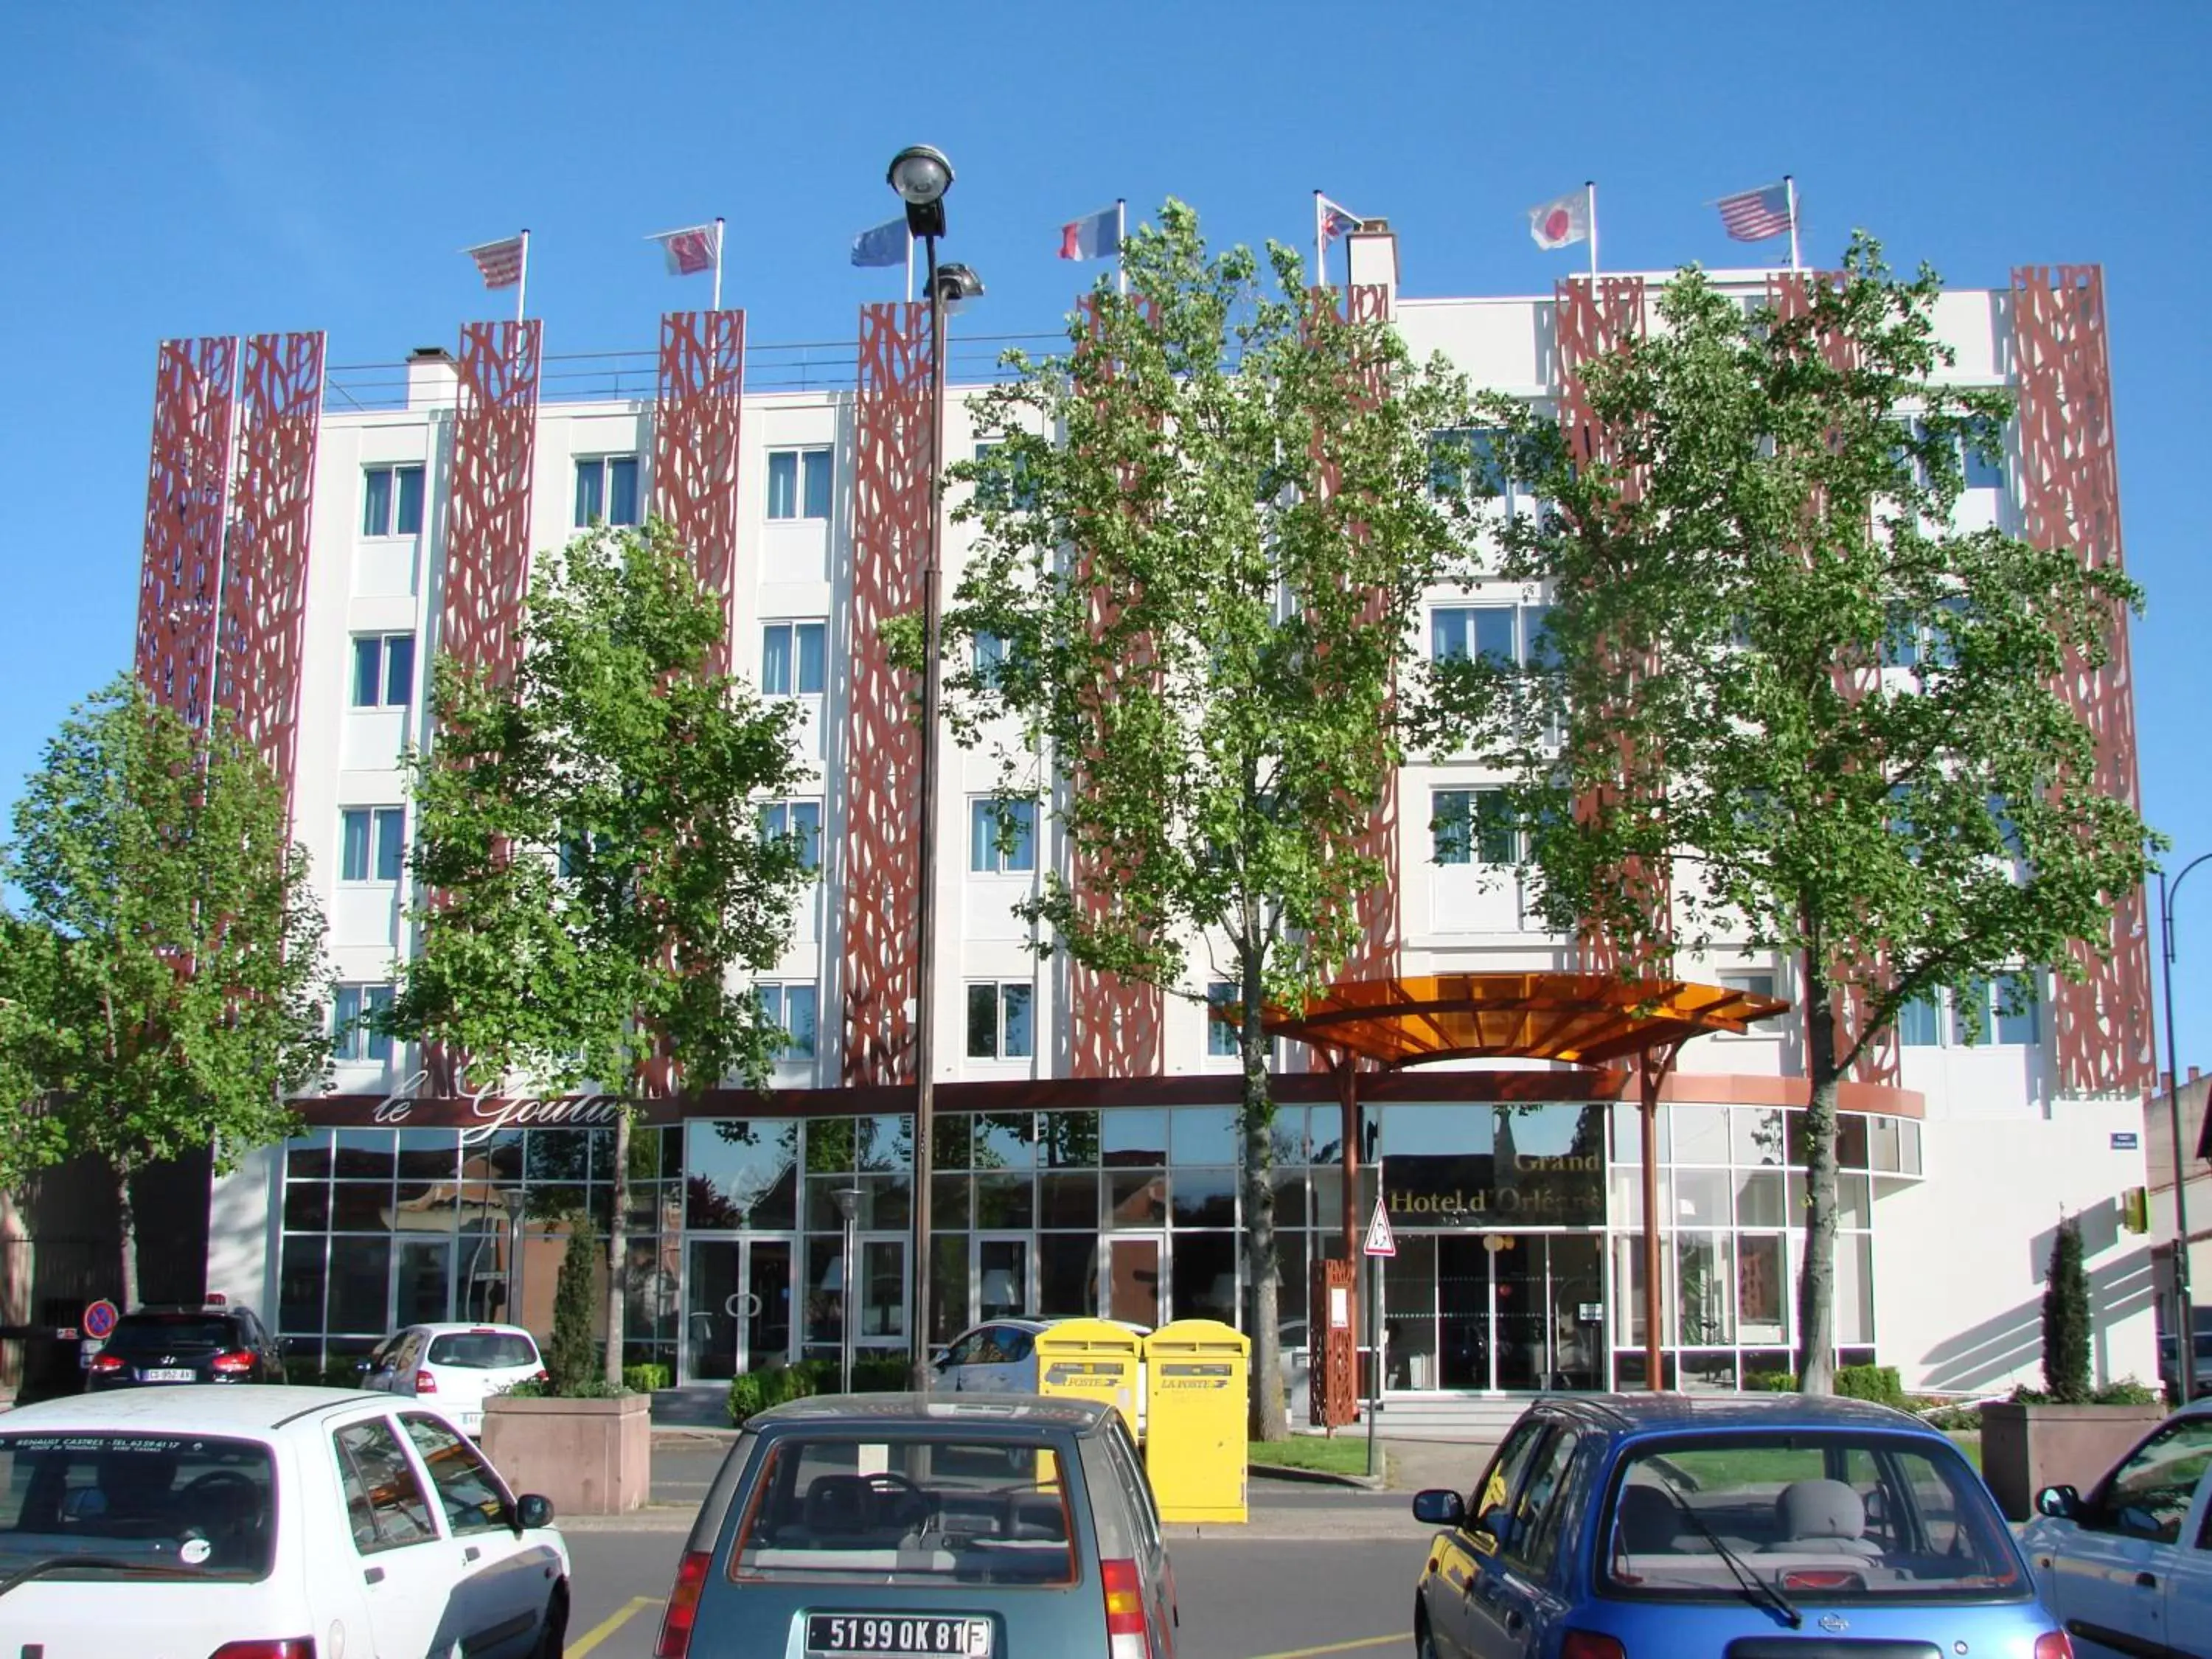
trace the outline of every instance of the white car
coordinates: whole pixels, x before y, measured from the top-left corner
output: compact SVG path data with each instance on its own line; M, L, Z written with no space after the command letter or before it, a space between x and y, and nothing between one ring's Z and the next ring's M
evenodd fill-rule
M482 1436L484 1399L526 1381L544 1381L547 1376L535 1340L527 1329L512 1325L436 1323L408 1327L380 1344L368 1364L364 1386L380 1391L435 1400L440 1408L472 1437Z
M1039 1319L1009 1317L987 1322L957 1336L934 1361L939 1391L973 1393L1033 1393L1039 1390L1040 1371L1036 1347L1036 1337L1059 1324L1072 1322L1068 1317ZM1145 1426L1145 1369L1140 1361L1134 1385L1135 1431L1141 1434ZM1121 1321L1106 1321L1139 1337L1149 1334L1149 1328Z
M2212 1402L2205 1401L2167 1418L2084 1496L2069 1486L2048 1487L2036 1496L2037 1514L2021 1530L2021 1541L2047 1607L2069 1634L2081 1659L2103 1659L2103 1656L2182 1655L2204 1652L2212 1626Z
M558 1659L569 1607L569 1555L543 1497L516 1497L454 1425L434 1409L353 1390L264 1386L240 1389L157 1387L56 1400L0 1416L0 1649L52 1658L335 1659L337 1656L468 1654L480 1659Z

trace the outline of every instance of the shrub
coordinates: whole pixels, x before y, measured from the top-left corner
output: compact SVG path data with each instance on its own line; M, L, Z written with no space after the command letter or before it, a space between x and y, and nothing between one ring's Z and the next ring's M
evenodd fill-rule
M623 1367L623 1383L626 1389L641 1392L653 1392L672 1387L672 1367L662 1363L645 1363Z
M2078 1227L2073 1221L2062 1222L2053 1239L2042 1307L2043 1372L2047 1393L2058 1403L2087 1403L2091 1399L2089 1299L2083 1247Z
M550 1384L548 1393L561 1397L602 1397L606 1392L593 1326L595 1273L599 1255L597 1230L587 1214L579 1210L566 1217L569 1237L556 1285L553 1334L544 1356Z
M1747 1373L1743 1385L1747 1391L1789 1393L1798 1391L1798 1380L1795 1373L1786 1370L1764 1370Z
M2101 1405L2128 1406L2143 1406L2159 1403L2163 1396L2134 1376L2130 1376L2096 1389L2092 1397L2092 1403Z
M854 1393L903 1391L908 1385L908 1362L905 1357L895 1358L872 1358L855 1361L851 1385Z
M1834 1374L1834 1392L1837 1395L1868 1401L1905 1410L1908 1404L1896 1367L1876 1365L1840 1366Z
M727 1410L732 1426L741 1426L753 1415L765 1408L764 1383L766 1373L748 1373L733 1376L730 1382L727 1397Z

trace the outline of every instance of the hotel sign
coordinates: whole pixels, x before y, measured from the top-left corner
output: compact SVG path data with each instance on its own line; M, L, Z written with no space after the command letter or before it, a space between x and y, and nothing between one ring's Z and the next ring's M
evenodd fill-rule
M1606 1182L1603 1154L1535 1155L1507 1152L1501 1155L1486 1152L1460 1155L1392 1155L1388 1158L1384 1197L1393 1224L1419 1228L1486 1228L1501 1226L1601 1226L1605 1222Z
M622 1097L603 1094L507 1097L489 1088L441 1097L424 1097L419 1092L429 1077L427 1072L418 1072L369 1109L368 1121L375 1126L457 1127L462 1146L482 1143L505 1128L586 1128L614 1126L629 1104Z

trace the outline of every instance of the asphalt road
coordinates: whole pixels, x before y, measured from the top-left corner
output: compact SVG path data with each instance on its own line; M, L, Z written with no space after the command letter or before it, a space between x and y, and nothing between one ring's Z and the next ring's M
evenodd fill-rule
M1348 1659L1401 1659L1413 1651L1409 1633L1413 1590L1425 1542L1417 1533L1404 1541L1271 1541L1214 1537L1179 1540L1173 1548L1182 1615L1176 1659L1317 1659L1342 1653ZM649 1659L683 1537L675 1532L606 1532L571 1534L575 1603L568 1652L572 1659Z
M1172 1542L1182 1615L1177 1659L1395 1659L1413 1651L1408 1633L1413 1589L1429 1534L1407 1514L1405 1496L1255 1482L1250 1527L1209 1528ZM681 1516L663 1510L650 1522L619 1530L572 1529L568 1535L574 1566L571 1659L649 1659L684 1540ZM655 1450L653 1496L654 1504L692 1506L702 1499L720 1459L720 1446L662 1443Z

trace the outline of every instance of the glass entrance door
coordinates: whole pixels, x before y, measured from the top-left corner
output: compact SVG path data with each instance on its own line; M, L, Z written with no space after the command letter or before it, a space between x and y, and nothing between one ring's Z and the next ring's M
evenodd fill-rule
M684 1376L690 1381L720 1381L751 1370L787 1364L793 1357L793 1243L787 1237L751 1237L738 1239L691 1239L686 1260Z
M1521 1391L1601 1388L1606 1377L1601 1241L1597 1235L1512 1234L1488 1231L1401 1236L1398 1256L1386 1267L1385 1310L1389 1330L1387 1386L1393 1388Z
M1104 1255L1103 1316L1155 1328L1162 1322L1161 1274L1162 1240L1157 1234L1115 1234L1109 1236Z

